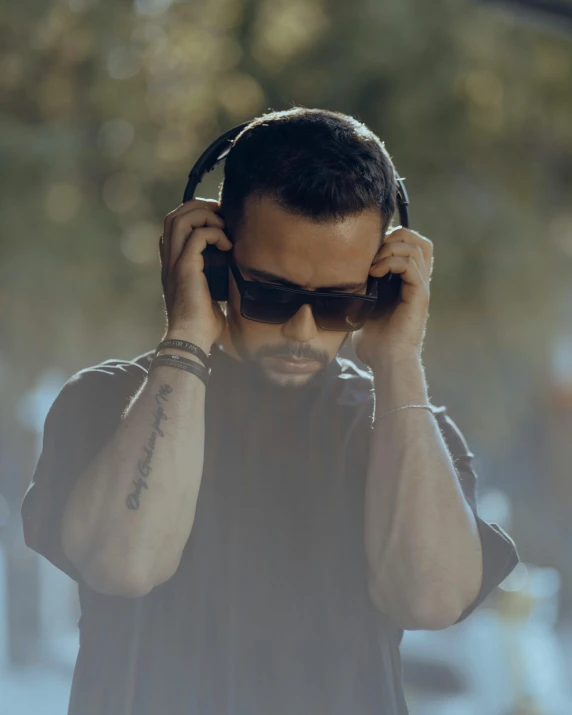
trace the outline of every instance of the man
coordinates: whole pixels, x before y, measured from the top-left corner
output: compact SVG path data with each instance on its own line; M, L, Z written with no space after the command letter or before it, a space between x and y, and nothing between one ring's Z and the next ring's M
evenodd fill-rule
M227 159L220 201L188 200L166 216L160 246L167 325L163 338L187 349L152 350L132 360L110 360L76 374L65 384L46 419L43 451L22 506L26 543L77 581L81 603L80 646L70 701L69 715L402 715L407 712L402 689L399 646L404 629L443 629L467 617L519 562L514 542L499 527L485 523L476 515L473 455L445 408L431 405L421 359L433 258L431 241L410 230L387 230L395 205L395 177L390 158L376 135L348 116L320 110L296 109L256 119L236 140ZM402 277L400 301L392 311L369 319L356 331L356 315L339 310L389 271ZM230 256L226 312L212 299L204 272L203 252L209 243ZM307 294L293 311L280 288L342 294L311 303ZM335 356L349 335L369 371ZM202 364L210 351L210 380Z

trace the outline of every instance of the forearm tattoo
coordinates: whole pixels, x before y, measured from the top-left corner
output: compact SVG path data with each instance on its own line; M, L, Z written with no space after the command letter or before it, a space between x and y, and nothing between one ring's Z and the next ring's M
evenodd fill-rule
M164 438L164 433L161 427L162 421L169 419L165 413L163 405L168 402L168 396L172 391L172 387L167 384L162 384L155 395L156 407L152 414L152 431L144 450L144 456L139 460L137 470L137 477L132 483L134 487L132 492L128 494L126 501L127 507L132 510L137 510L140 505L140 493L143 488L148 489L148 485L147 480L152 471L152 461L155 449L157 437Z

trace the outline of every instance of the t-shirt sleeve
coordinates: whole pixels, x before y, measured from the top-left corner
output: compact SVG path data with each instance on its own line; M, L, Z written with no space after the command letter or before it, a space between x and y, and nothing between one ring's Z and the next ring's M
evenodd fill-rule
M67 500L78 478L82 472L112 436L119 424L123 413L145 376L142 370L140 379L117 365L102 363L101 365L78 372L66 382L49 410L44 425L42 450L32 478L22 501L21 512L25 543L32 549L43 556L78 583L82 580L76 568L64 554L61 541L61 525L63 513Z
M474 514L481 542L483 557L483 577L480 590L473 602L466 608L456 622L461 622L471 614L486 598L512 571L520 560L514 540L497 524L484 521L478 514L476 500L476 491L477 475L473 464L474 456L458 426L449 416L445 407L439 407L433 410L457 471L460 485L466 500Z

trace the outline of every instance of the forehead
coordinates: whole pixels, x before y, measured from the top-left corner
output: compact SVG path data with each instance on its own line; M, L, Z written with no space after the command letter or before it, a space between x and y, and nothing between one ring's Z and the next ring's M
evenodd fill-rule
M326 222L318 222L285 210L269 197L251 195L245 201L242 224L235 237L235 257L238 262L253 268L274 273L286 279L309 288L365 279L380 242L382 227L381 213L373 208L358 214Z

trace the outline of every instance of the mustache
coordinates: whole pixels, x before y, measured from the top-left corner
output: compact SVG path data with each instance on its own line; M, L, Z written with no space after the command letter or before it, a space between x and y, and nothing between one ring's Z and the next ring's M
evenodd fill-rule
M290 359L307 360L315 360L322 363L327 362L327 355L314 349L307 345L282 345L278 346L270 346L261 348L256 352L259 359L263 357L274 357Z

